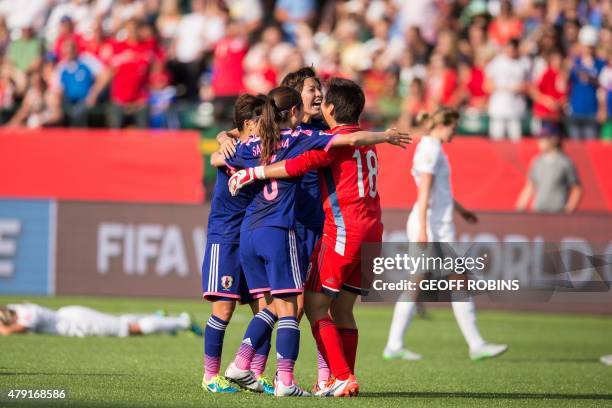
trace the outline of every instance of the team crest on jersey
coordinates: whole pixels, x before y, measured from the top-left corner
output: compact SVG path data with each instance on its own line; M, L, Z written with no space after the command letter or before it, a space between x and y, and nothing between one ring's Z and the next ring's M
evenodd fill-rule
M230 289L233 283L233 277L225 275L226 276L222 276L221 280L221 284L223 288L223 289L228 290Z

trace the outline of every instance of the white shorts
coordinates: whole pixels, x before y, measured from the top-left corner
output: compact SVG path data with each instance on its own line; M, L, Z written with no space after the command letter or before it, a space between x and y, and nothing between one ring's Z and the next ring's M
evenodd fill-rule
M427 230L428 238L430 242L455 242L455 230L453 222L429 223L428 221ZM417 211L412 210L407 222L407 236L409 242L415 242L417 241L420 228L420 224Z
M77 337L96 336L104 336L125 337L129 335L129 329L130 319L122 316L118 317L113 315L102 313L93 309L81 306L69 306L58 309L57 316L58 321L57 326L58 334L65 336Z

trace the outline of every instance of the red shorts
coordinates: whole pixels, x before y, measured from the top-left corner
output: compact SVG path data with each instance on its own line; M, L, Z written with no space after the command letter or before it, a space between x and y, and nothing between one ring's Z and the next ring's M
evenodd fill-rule
M326 244L320 239L317 244L313 252L310 263L305 286L305 290L324 293L332 297L337 297L342 289L352 292L359 295L365 295L369 286L362 282L361 269L361 258L358 256L351 256L341 255L334 251L333 247Z

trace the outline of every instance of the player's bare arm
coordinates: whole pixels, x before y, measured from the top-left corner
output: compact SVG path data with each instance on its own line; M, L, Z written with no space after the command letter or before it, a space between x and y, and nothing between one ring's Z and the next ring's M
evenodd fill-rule
M211 155L210 162L213 167L222 167L226 165L224 154L219 151L218 151L216 152L215 152Z
M0 324L0 335L4 336L8 336L14 334L26 333L27 332L27 328L21 325L16 323L11 323L13 324L7 325Z
M418 209L418 216L420 228L417 242L422 243L428 242L427 229L427 214L431 193L431 188L433 184L434 175L430 173L422 173L419 180L417 201Z
M471 211L462 206L455 198L454 203L454 210L458 212L465 221L469 224L474 224L478 222L478 219L476 215Z

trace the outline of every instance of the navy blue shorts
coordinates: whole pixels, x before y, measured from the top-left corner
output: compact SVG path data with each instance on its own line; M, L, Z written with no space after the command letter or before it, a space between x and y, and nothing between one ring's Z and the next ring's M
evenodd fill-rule
M250 295L241 265L239 255L239 245L228 243L217 243L207 242L202 268L202 281L203 295L204 299L211 301L224 300L238 300L242 304L251 302L254 298Z
M296 223L296 229L295 227L300 263L300 268L302 279L305 283L308 269L310 264L311 258L317 243L322 235L322 226L314 227L305 226L302 224Z
M280 297L303 292L303 280L300 271L298 247L295 231L277 227L262 227L241 232L240 241L240 258L250 293L256 295L261 293L270 292L273 296Z

